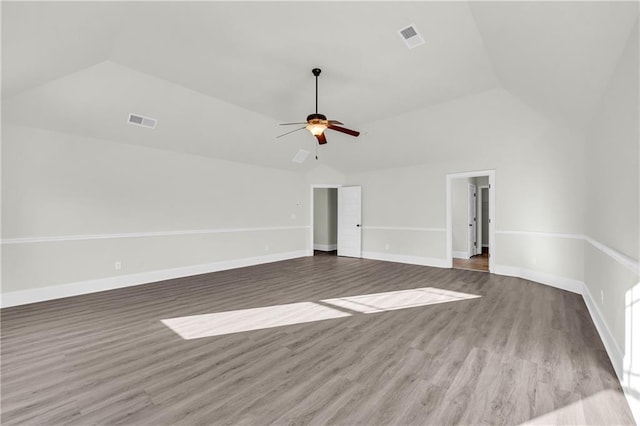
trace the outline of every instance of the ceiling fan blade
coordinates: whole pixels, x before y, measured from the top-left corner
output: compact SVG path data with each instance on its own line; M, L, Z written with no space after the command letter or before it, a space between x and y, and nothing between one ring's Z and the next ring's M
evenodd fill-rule
M306 128L306 126L299 128L288 132L280 135L275 138L279 138L287 135L298 131Z
M295 123L283 123L279 124L282 126L289 125L300 125L305 124L306 126L307 122L297 122Z
M328 143L327 142L326 138L324 134L325 133L320 133L322 134L316 136L317 140L320 145Z
M330 124L335 124L342 125L345 124L337 120L328 120L329 125Z
M332 130L338 131L355 137L359 136L360 132L334 125L330 123L329 122L328 128Z

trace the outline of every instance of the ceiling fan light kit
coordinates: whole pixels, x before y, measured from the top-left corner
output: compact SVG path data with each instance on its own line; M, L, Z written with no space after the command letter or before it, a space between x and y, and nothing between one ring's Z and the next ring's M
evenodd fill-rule
M315 137L323 133L328 127L328 122L325 115L320 114L310 114L307 118L307 122L309 123L305 128L310 131Z
M325 115L318 113L318 78L321 72L320 68L315 68L311 70L315 78L316 93L315 100L315 113L309 114L306 120L307 121L306 126L300 128L280 135L278 138L303 129L307 129L312 135L316 137L318 144L322 145L328 143L324 134L325 130L329 129L350 135L356 137L360 134L360 132L337 126L339 124L344 124L336 120L328 120ZM284 125L306 124L304 123L284 123Z

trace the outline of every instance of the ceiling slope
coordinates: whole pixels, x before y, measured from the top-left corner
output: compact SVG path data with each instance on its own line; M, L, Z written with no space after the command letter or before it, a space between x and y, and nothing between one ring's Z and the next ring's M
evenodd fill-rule
M275 138L280 130L276 120L166 81L122 66L109 61L101 63L27 91L3 101L3 122L102 139L215 158L294 170L307 171L311 166L292 163L291 158L301 146L311 151L313 144L278 143ZM129 112L157 119L158 123L154 130L127 123Z
M544 114L567 125L582 127L592 118L638 16L638 2L471 2L470 7L492 62L502 86Z
M314 79L310 69L321 66L319 111L364 133L357 139L329 131L329 144L320 148L320 161L341 171L444 160L453 152L447 142L473 136L473 123L493 110L508 113L508 105L526 103L543 116L580 128L589 119L599 102L638 13L638 3L543 2L115 2L2 2L2 105L4 122L237 161L296 170L308 170L318 164L311 155L304 166L290 162L299 149L314 150L314 138L302 131L278 140L275 136L287 130L277 125L283 121L303 121L314 109ZM427 43L414 49L407 49L396 30L414 23ZM126 125L126 117L131 112L160 120L155 131ZM439 123L435 111L448 111Z
M410 165L431 164L484 158L488 159L517 154L518 150L528 146L529 140L545 132L551 124L549 120L503 89L493 89L485 92L367 124L362 128L363 134L352 143L341 142L340 150L328 150L324 155L323 159L339 170L360 171L401 167Z
M467 4L432 2L422 3L362 2L125 2L113 4L65 3L14 5L3 9L3 58L7 64L2 85L10 89L7 94L59 77L63 69L69 73L106 59L280 120L303 118L314 108L312 67L322 67L320 107L329 115L354 123L371 121L496 87L497 81ZM413 22L428 42L424 45L409 51L396 31ZM26 75L20 85L15 82L18 75ZM323 19L307 18L322 13ZM117 23L111 18L118 14Z
M2 13L1 31L2 39L2 97L5 98L103 61L111 55L115 38L122 24L123 8L121 3L87 2L13 2L1 1L0 6Z
M497 82L469 9L465 3L327 2L300 2L170 3L155 3L151 12L146 3L138 3L128 14L128 23L118 35L111 59L132 68L167 79L206 94L283 121L302 120L314 108L312 67L324 69L320 79L320 109L326 114L351 124L375 120L495 87ZM429 42L418 48L409 51L396 31L413 22ZM322 19L309 19L317 14Z

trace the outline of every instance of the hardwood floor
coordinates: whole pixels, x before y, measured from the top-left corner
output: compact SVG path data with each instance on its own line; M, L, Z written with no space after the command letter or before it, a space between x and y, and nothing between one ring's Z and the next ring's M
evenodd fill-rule
M314 256L337 256L337 250L328 251L318 250L314 250Z
M473 256L469 259L461 259L453 258L453 268L458 269L465 269L489 272L489 256L488 252L479 255Z
M471 271L433 268L332 256L316 256L99 293L1 310L1 421L3 425L90 424L168 425L173 424L518 424L525 422L548 424L633 424L631 414L599 337L580 296L524 280ZM330 299L426 287L445 293L457 292L481 297L368 314L343 308L337 310L349 315L338 318L196 339L185 340L162 323L163 319L304 302L321 304Z

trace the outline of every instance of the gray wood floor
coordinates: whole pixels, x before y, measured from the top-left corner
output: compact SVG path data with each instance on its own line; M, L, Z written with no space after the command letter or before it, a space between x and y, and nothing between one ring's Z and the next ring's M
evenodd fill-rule
M1 423L8 424L269 424L516 424L527 422L546 424L634 424L610 363L580 296L527 281L472 271L441 269L328 256L316 256L5 309L1 313ZM433 287L483 296L478 298L370 314L355 313L347 317L185 341L162 323L161 319L408 289Z

